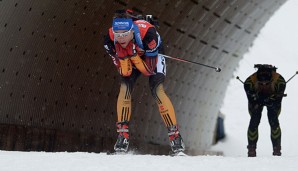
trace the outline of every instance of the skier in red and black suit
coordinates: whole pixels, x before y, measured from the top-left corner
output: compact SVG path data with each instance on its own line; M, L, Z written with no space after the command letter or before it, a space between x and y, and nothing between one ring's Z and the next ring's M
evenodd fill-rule
M255 68L258 68L257 72L248 77L244 83L244 88L246 92L248 100L248 105L249 113L251 117L249 125L247 134L248 140L248 157L255 157L258 138L258 128L261 118L262 111L264 106L268 107L267 108L268 114L268 118L271 129L271 139L273 147L273 156L281 156L281 131L278 117L281 111L281 104L284 93L286 87L286 83L283 77L278 73L276 71L277 68L271 65L263 64L265 65L257 64L256 63Z
M104 46L107 52L111 57L121 76L121 84L117 104L117 113L118 119L116 124L117 126L118 138L114 147L115 151L127 151L129 143L129 123L131 115L131 95L135 83L138 77L142 74L149 78L149 83L152 95L157 103L160 114L167 128L172 151L176 153L177 152L184 151L185 147L181 136L178 130L175 111L171 101L166 94L163 87L163 83L165 79L166 71L166 66L164 57L157 53L162 53L161 39L154 26L145 20L135 20L130 17L131 12L125 11L118 11L115 15L112 26L109 30L109 32L104 41Z

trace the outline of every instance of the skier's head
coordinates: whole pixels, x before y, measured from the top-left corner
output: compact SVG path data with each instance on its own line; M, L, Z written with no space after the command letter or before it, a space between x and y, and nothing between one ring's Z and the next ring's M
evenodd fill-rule
M272 79L272 73L277 71L275 70L278 69L274 66L266 64L257 64L256 63L255 68L258 68L257 73L257 80L260 82L270 82Z
M258 70L257 73L257 77L258 81L262 82L266 82L271 81L272 75L272 71L268 70L265 70L261 69L263 70Z
M132 19L127 11L128 10L117 10L114 17L112 25L112 29L116 40L124 49L133 38L133 23Z

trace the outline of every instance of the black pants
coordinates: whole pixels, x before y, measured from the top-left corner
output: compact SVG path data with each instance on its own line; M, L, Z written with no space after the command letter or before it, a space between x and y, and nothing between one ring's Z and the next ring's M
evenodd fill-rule
M255 146L256 146L258 139L258 127L261 119L262 113L264 106L266 106L268 111L267 113L268 119L271 129L271 139L273 147L276 147L281 145L281 131L279 122L278 118L281 110L281 102L280 102L269 105L264 105L256 103L249 103L248 106L249 112L251 117L249 125L247 134L248 140L248 145Z

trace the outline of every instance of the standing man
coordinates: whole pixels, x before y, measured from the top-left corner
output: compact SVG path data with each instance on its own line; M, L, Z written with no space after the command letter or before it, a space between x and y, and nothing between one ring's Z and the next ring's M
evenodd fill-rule
M251 117L249 125L247 134L248 140L248 157L256 157L256 150L258 138L258 128L261 118L262 111L264 106L266 106L268 113L267 112L269 122L271 129L271 139L273 147L273 156L281 156L281 130L278 118L281 111L281 104L284 93L286 86L286 82L280 74L276 72L276 67L271 65L263 64L256 64L255 68L259 69L255 73L248 77L244 83L244 87L248 100L248 107L249 113Z
M174 153L184 151L185 147L181 136L178 129L178 125L176 119L176 115L171 101L166 94L163 87L163 83L166 75L166 66L164 56L157 54L162 51L161 39L154 26L145 20L139 20L132 17L132 11L126 10L118 10L115 15L112 24L112 28L109 29L109 32L105 38L104 42L104 46L107 52L111 57L114 64L117 68L121 77L121 84L117 104L117 114L118 118L116 124L119 135L113 149L117 152L125 152L128 150L129 142L129 123L132 109L131 106L131 96L135 82L141 74L149 78L149 84L152 95L156 102L161 116L168 130L169 139L171 148Z

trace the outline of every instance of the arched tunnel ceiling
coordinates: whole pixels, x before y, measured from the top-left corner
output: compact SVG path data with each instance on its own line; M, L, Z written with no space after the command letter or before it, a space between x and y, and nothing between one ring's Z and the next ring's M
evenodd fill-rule
M217 114L221 105L229 81L239 61L257 36L259 31L273 14L286 0L272 0L229 0L225 1L211 0L152 0L148 1L94 0L46 0L40 1L0 0L0 50L1 54L0 71L0 149L11 150L73 151L90 151L99 152L111 149L116 139L116 102L119 89L119 76L110 58L105 52L103 46L103 38L111 24L113 13L116 9L130 8L141 14L151 14L158 17L160 25L159 31L164 41L166 54L173 56L222 68L222 72L218 73L209 68L173 61L167 59L167 78L165 84L166 91L172 100L176 111L180 129L188 150L199 151L207 150L212 145ZM154 101L150 94L147 78L143 77L138 80L133 96L133 110L131 126L131 145L140 151L160 153L169 150L166 130Z

